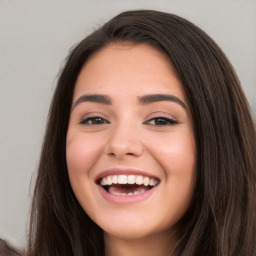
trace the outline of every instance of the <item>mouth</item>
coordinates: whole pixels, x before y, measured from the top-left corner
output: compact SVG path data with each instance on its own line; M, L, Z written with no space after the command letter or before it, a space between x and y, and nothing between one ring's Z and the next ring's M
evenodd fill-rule
M157 178L147 177L149 176L135 175L126 175L123 174L119 175L109 175L102 178L97 181L97 182L105 191L111 195L118 196L134 196L142 194L146 192L147 192L155 187L159 184L159 180Z

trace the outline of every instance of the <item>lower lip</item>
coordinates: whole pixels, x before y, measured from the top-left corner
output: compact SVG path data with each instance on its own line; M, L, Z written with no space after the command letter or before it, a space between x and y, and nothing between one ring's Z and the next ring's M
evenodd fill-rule
M119 196L113 195L109 193L103 188L99 185L98 186L100 192L104 199L112 203L121 204L128 204L135 203L147 200L148 198L152 196L152 195L156 190L159 184L151 189L139 194L135 195Z

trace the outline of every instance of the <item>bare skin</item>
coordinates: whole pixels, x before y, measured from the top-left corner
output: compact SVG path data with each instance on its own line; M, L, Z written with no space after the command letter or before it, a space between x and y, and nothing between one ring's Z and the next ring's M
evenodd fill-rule
M67 161L69 177L72 188L80 204L91 219L104 230L106 247L108 256L164 256L169 255L175 241L176 225L186 211L190 203L194 188L196 150L190 116L182 86L165 55L152 47L144 44L136 45L113 44L108 46L97 53L86 63L81 72L76 83L66 142ZM127 182L128 177L136 181L135 185ZM143 185L139 184L138 178L143 179ZM149 180L153 185L149 186Z

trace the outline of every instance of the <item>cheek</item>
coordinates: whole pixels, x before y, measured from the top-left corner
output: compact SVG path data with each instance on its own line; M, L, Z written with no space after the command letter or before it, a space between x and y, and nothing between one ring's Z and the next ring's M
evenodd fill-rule
M68 134L67 138L66 147L66 157L68 170L71 181L73 177L78 176L90 175L90 170L99 157L100 150L100 146L98 141L96 140L89 139L88 136L79 135L79 136L71 134Z
M158 162L161 166L163 168L166 179L164 179L164 195L162 198L162 204L168 209L167 212L172 212L175 220L177 221L183 216L187 209L190 203L193 194L195 181L196 150L194 140L192 136L188 136L185 134L178 134L178 133L173 136L171 136L162 141L164 143L155 142L154 153L152 150L150 154L154 155ZM164 222L169 220L168 214L164 220Z
M155 146L152 149L152 154L156 157L158 161L164 168L168 174L169 171L178 174L182 175L191 174L191 172L194 172L196 160L196 154L195 143L192 134L182 133L174 133L169 136L164 138L160 140L156 139L150 143Z
M195 180L195 171L196 159L195 144L193 138L188 137L184 136L180 137L175 137L170 145L165 145L165 149L162 149L161 154L161 161L167 177L167 184L168 192L174 193L178 197L175 199L183 201L185 206L188 204L193 193L194 186Z
M87 214L91 210L95 208L94 205L92 191L92 185L90 181L91 170L92 170L99 157L100 151L100 143L95 139L93 140L87 136L83 134L74 134L68 133L67 137L66 148L66 158L70 183L73 191L76 197L80 204ZM88 204L91 209L86 208Z

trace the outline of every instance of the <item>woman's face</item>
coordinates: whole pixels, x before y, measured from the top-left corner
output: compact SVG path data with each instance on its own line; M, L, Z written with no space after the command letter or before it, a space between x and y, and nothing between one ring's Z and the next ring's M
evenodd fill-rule
M164 54L148 45L144 44L136 45L119 43L110 45L92 56L83 68L76 83L66 142L66 154L69 177L72 188L79 202L90 218L104 230L106 234L121 238L140 238L150 235L165 232L173 227L186 211L191 200L194 187L196 154L195 143L187 105L181 84L175 75L167 58Z

